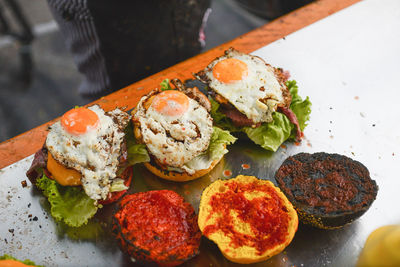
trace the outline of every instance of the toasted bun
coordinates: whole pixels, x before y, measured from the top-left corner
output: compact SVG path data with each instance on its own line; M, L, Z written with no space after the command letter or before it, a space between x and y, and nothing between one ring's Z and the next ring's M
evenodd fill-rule
M272 182L264 180L260 180L253 176L246 176L240 175L234 179L224 180L218 180L209 185L204 191L201 198L199 210L198 224L200 229L205 236L216 243L224 256L228 259L233 262L245 264L254 263L263 261L283 251L289 244L293 238L298 226L298 219L296 211L280 189L274 186Z
M371 179L368 169L363 164L343 155L321 152L312 154L306 153L301 153L288 157L282 164L275 174L275 179L279 187L295 207L302 222L323 229L336 229L352 222L358 218L366 212L376 198L378 187L375 181Z
M125 196L121 201L119 209L115 214L113 218L113 232L117 239L122 250L138 261L140 265L149 266L175 266L181 264L185 261L190 259L199 253L199 247L201 239L201 233L197 224L197 216L192 206L184 200L184 198L173 191L167 190L158 190L154 191L141 192Z
M173 181L179 182L183 182L193 180L205 175L211 171L221 160L223 156L221 158L213 161L208 169L204 169L196 171L193 175L191 175L185 172L181 173L173 171L169 171L161 169L159 166L153 165L149 163L144 163L144 166L151 172L157 176L161 178Z

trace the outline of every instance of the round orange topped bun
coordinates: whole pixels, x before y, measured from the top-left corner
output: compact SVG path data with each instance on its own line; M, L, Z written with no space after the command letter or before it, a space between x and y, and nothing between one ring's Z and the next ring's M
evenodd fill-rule
M228 58L218 62L213 68L212 72L213 72L214 77L218 80L223 83L231 83L242 80L243 79L248 76L248 67L246 63L241 60L234 58Z
M256 177L239 175L236 178L227 180L218 180L209 185L204 191L201 197L198 220L199 228L205 236L216 243L224 256L232 262L249 264L263 261L279 253L285 249L293 239L298 226L298 219L296 211L282 192L269 181L257 179Z

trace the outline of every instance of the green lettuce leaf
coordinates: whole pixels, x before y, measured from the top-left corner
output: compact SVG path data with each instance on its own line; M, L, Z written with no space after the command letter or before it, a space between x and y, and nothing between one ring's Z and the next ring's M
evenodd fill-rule
M165 79L160 83L161 91L172 90L172 87L170 86L169 79Z
M223 130L219 128L214 126L213 129L213 133L211 137L209 146L205 153L199 155L191 160L185 164L185 166L196 171L197 170L208 169L211 165L214 160L221 159L223 155L227 153L226 145L233 144L237 139L228 132L230 131ZM183 171L178 168L170 168L170 170L177 171Z
M232 132L238 132L240 131L246 133L250 140L267 150L276 151L283 142L289 139L295 139L296 133L295 125L293 125L285 115L279 112L274 112L272 116L273 117L273 121L269 123L264 123L259 127L255 128L249 127L235 127L227 116L219 111L219 103L210 98L210 101L212 105L212 109L211 114L216 125ZM298 87L296 81L293 80L286 83L292 96L292 100L290 108L296 115L301 129L302 131L306 127L306 123L309 119L311 111L311 103L308 97L304 100L298 95Z
M95 201L87 196L82 187L62 186L55 181L48 178L44 173L43 176L37 180L36 186L42 190L44 195L47 197L51 207L51 215L55 220L63 222L69 226L74 227L78 227L87 223L89 219L93 217L97 211L98 207L94 205Z
M209 99L211 104L211 111L210 113L213 119L215 125L221 128L230 132L239 132L242 130L241 129L233 125L231 121L226 115L219 111L220 104L211 97L209 95Z
M128 187L123 183L126 181L120 178L117 178L113 180L110 186L110 192L117 192L129 189L129 187Z
M150 157L146 148L146 144L139 144L135 138L134 136L132 123L129 123L125 130L125 135L127 144L128 160L129 165L133 165L139 163L145 162L149 162L150 161Z
M304 129L307 125L307 121L310 119L311 109L312 104L311 103L308 96L306 98L303 102L302 98L298 95L298 88L297 84L295 80L291 80L286 83L290 92L292 96L292 101L290 107L291 110L295 113L299 123L299 125L302 131L304 130ZM294 133L292 132L291 138L295 138L295 131Z
M0 256L0 260L14 260L22 263L26 265L40 267L44 267L40 265L36 265L33 261L27 259L23 261L17 259L9 255L5 254L2 256Z
M220 129L221 128L213 126L213 133L211 137L210 144L208 148L207 153L209 154L209 158L213 161L220 158L229 151L226 148L227 145L232 144L238 139L236 138L229 133L229 131Z
M259 127L255 128L249 127L243 127L242 131L246 133L250 140L267 150L273 151L275 152L283 142L289 138L294 127L290 122L288 118L283 114L279 112L272 113L273 121L269 123L264 123Z

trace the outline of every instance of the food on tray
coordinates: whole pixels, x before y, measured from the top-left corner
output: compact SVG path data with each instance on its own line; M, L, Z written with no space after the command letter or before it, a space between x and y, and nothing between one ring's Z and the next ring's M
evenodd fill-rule
M304 223L312 225L319 228L328 229L338 228L350 223L366 212L376 198L378 187L375 181L371 179L368 169L362 164L343 155L320 152L312 154L304 153L297 154L286 159L275 174L275 178L279 186L283 192L293 204L298 212L300 218Z
M20 261L13 257L6 254L2 256L0 256L0 267L24 267L31 266L42 267L40 266L35 264L33 261L29 260Z
M370 234L367 240L361 253L356 266L361 267L370 267L393 266L400 266L400 225L386 225L388 226L383 226L377 229Z
M224 180L218 180L214 182L205 189L201 197L198 222L200 229L205 236L216 243L223 254L226 258L234 262L241 263L253 263L263 261L283 251L289 244L293 238L298 226L298 218L295 209L282 192L269 181L257 179L256 177L240 175L234 179Z
M156 175L165 179L177 181L186 181L200 177L211 171L227 152L226 145L233 143L236 139L229 132L213 126L213 120L209 113L211 106L208 98L195 87L189 88L183 85L178 79L172 81L177 90L170 89L168 82L163 83L168 86L164 90L156 89L141 98L137 106L133 111L134 133L138 143L140 153L146 153L148 159L145 166Z
M96 105L87 108L81 107L73 109L65 113L60 120L49 127L49 132L43 148L36 153L31 166L27 173L28 178L41 190L48 199L51 205L51 214L57 220L65 222L67 225L77 227L86 223L96 212L100 204L108 204L118 199L128 189L132 176L132 168L128 166L128 155L124 131L130 120L129 114L118 109L106 112Z
M295 81L287 81L289 74L281 69L273 67L258 57L242 53L230 47L224 55L215 59L203 70L197 73L195 77L207 84L211 95L212 110L211 114L216 125L233 132L244 132L252 141L268 150L275 151L285 140L290 139L300 141L303 135L302 131L305 127L311 111L311 103L308 98L303 101L297 92L298 88Z
M201 233L197 224L197 217L192 206L184 200L181 196L174 192L169 190L159 190L157 191L141 192L125 196L120 203L120 207L114 217L113 231L123 251L127 253L137 261L146 264L154 264L164 266L173 266L178 265L198 254L201 237Z

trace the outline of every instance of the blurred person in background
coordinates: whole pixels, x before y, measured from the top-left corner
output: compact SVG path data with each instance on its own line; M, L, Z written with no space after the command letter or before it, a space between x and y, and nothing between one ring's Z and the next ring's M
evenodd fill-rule
M79 71L84 75L84 79L79 88L80 94L89 98L94 99L119 89L199 53L204 43L205 36L203 31L209 12L210 0L135 1L85 0L48 0L49 7L63 34L67 48L72 54Z

